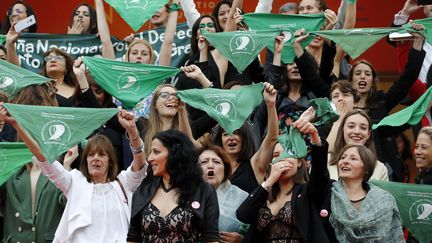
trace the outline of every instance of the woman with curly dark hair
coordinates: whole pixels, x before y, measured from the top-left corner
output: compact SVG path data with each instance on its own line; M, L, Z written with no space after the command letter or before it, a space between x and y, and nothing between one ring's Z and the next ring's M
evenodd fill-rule
M133 197L131 222L127 239L127 242L219 242L218 228L219 208L215 189L210 185L204 182L202 178L202 172L197 162L198 156L191 141L182 133L176 130L167 130L156 134L151 145L151 152L148 158L148 162L151 166L154 177L150 183L142 184Z

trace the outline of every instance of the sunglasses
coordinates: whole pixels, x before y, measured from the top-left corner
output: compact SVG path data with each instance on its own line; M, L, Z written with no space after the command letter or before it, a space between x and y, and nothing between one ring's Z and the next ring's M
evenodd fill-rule
M18 8L16 9L11 9L7 11L7 16L10 16L14 14L14 13L19 14L26 13L26 10Z
M208 27L209 28L215 28L215 24L211 22L207 23L200 23L199 26L200 29Z
M49 56L45 56L44 59L45 62L49 62L53 60L58 61L64 61L65 59L66 58L60 55L54 55L56 56L47 55Z
M89 12L85 11L82 12L85 17L89 17L90 16ZM79 11L75 11L74 14L74 16L76 16L80 15L81 12Z
M178 97L177 96L177 94L175 93L164 92L160 92L159 95L159 97L166 99L168 99L172 96Z

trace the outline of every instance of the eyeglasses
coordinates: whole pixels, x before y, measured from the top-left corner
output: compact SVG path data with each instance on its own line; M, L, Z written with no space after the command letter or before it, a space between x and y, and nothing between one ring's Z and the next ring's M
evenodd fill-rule
M26 13L26 10L18 8L14 9L11 9L7 11L7 16L10 16L14 14L14 13L19 14Z
M210 28L215 28L215 27L214 23L210 22L208 23L200 23L199 26L200 29L207 27Z
M90 16L89 12L85 11L82 12L85 17L89 17ZM74 14L74 16L76 16L80 15L81 12L79 11L75 11Z
M57 55L53 56L49 55L44 57L45 62L49 62L53 60L58 61L65 61L65 57L64 57L60 55Z
M172 96L178 97L177 96L177 94L175 93L164 92L160 92L159 95L159 97L166 99L168 99Z

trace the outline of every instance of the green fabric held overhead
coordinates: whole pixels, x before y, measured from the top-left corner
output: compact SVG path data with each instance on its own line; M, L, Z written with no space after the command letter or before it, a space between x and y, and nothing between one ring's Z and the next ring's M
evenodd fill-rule
M49 162L55 161L59 156L70 148L82 141L94 131L118 112L115 108L108 109L98 108L72 108L44 106L37 106L10 104L3 104L8 111L17 121L35 140L38 144L43 154Z
M241 89L229 90L209 88L205 89L192 89L180 91L177 91L177 95L180 99L182 101L193 107L206 112L211 117L218 122L221 127L229 134L233 134L233 132L241 127L252 112L263 100L262 92L264 88L263 83L244 86Z
M406 124L415 125L419 123L426 112L427 112L429 103L432 98L432 87L429 87L427 91L411 105L405 108L382 119L378 124L373 124L372 129L374 130L380 127L387 126L398 127Z
M135 63L131 63L111 60L102 58L85 57L84 62L97 83L107 92L121 101L123 106L127 109L131 109L143 98L149 95L159 85L167 78L176 75L181 69L175 68Z
M203 30L203 34L207 41L213 45L214 47L218 49L220 53L232 63L241 74L249 64L256 58L263 48L270 44L274 42L274 38L278 35L279 31L243 31L227 32L211 33Z
M20 168L27 163L31 162L32 158L32 154L25 145L24 143L16 142L0 142L0 186L5 182Z
M313 31L320 30L325 23L325 18L323 14L298 14L292 15L274 14L255 13L251 14L244 14L244 20L252 30L270 30L281 31L285 34L284 44L284 48L282 52L282 61L285 63L292 63L295 57L295 54L292 46L293 42L293 37L296 30L303 28L308 32ZM311 37L301 43L303 48L307 46L313 39L313 37ZM271 42L267 47L274 53L274 42Z
M315 126L319 126L329 122L333 122L337 120L339 116L336 111L336 109L333 103L327 98L316 98L309 101L309 105L313 107L314 107L316 116L316 118L313 123Z
M421 24L425 27L424 33L422 34L425 34L425 37L428 43L432 45L432 17L429 18L412 20L414 23ZM402 28L405 28L403 29L408 30L413 31L413 30L410 23L406 23Z
M282 134L278 136L278 141L284 149L284 151L279 157L274 160L276 162L282 160L280 159L289 158L305 158L307 155L307 146L304 140L303 135L299 132L300 131L292 126L290 126L289 131L288 133L286 129L285 129Z
M374 180L372 181L368 181L391 193L396 200L397 206L399 210L403 224L420 243L429 243L432 239L432 186L428 185L422 185L392 182L378 181Z
M309 33L315 34L331 40L340 45L342 49L354 59L360 56L364 52L377 42L383 38L391 33L396 32L400 30L400 28L356 28L352 29L333 30L313 31Z
M168 0L104 0L112 7L113 7L116 11L135 32L142 27L147 20L148 20L168 2Z
M42 84L52 79L37 74L25 69L19 67L6 61L0 59L0 92L5 94L10 98L8 99L13 99L19 91L27 86L34 84Z

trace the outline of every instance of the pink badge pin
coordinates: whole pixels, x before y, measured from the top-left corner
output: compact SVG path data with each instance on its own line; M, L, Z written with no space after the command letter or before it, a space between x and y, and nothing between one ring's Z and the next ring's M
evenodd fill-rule
M327 217L328 215L328 211L326 209L322 209L320 212L320 216L323 217Z
M198 209L200 207L200 203L198 201L194 201L195 202L192 202L191 206L193 207L191 208Z

